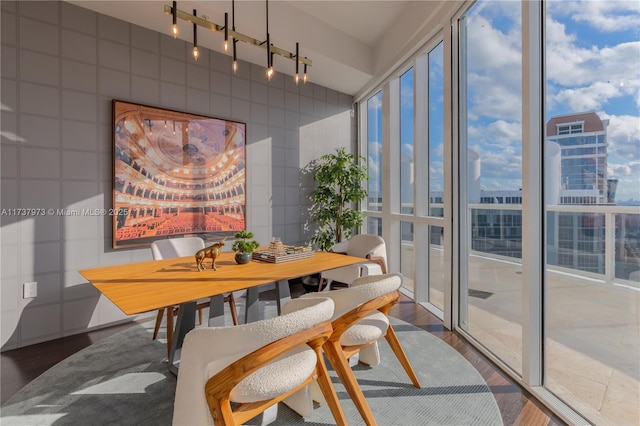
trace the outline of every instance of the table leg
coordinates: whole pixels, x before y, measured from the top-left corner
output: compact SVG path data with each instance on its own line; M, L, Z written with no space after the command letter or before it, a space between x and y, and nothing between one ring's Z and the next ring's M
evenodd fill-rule
M195 328L196 302L194 301L181 304L178 312L178 316L173 336L169 360L169 370L173 373L177 375L178 369L178 364L180 360L182 344L187 333Z
M287 301L291 300L291 296L290 292L289 281L287 280L282 280L277 282L276 283L276 288L278 296L277 302L277 306L278 314L281 315L282 308Z
M245 314L245 323L254 322L260 320L259 305L259 287L252 287L247 289L246 295Z
M225 326L224 313L224 295L218 295L216 296L212 296L210 299L209 317L208 324L211 327Z

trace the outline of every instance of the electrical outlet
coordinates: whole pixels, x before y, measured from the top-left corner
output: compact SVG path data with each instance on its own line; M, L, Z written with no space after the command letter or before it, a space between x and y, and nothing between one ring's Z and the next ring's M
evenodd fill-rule
M23 298L26 299L33 298L37 297L37 282L29 282L23 284Z

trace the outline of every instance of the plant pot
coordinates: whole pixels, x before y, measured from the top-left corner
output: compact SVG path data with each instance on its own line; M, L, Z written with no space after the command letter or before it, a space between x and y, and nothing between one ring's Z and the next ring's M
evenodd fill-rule
M236 252L235 256L235 260L237 264L246 264L250 262L252 258L252 253Z

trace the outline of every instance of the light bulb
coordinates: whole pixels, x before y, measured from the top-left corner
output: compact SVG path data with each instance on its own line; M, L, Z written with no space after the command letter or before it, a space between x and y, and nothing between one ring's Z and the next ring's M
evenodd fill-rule
M197 46L194 46L192 52L195 60L197 61L197 60L199 56L199 51Z
M305 72L303 75L303 83L306 84L307 80L307 75Z
M174 39L177 38L178 33L178 31L179 33L177 24L173 24L172 27L172 32Z
M238 68L238 64L237 61L233 61L232 68L233 72L236 73Z
M297 72L294 77L295 84L297 85L299 82L299 75Z
M227 53L228 49L228 42L226 39L224 42L224 52Z
M268 67L270 68L267 68L267 79L270 80L271 80L272 76L273 76L274 72L272 67Z

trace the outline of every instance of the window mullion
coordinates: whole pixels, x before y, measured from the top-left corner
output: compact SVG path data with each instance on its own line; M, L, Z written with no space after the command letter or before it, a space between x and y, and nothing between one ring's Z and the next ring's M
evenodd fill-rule
M544 249L545 245L542 167L544 136L542 123L544 123L543 85L544 77L542 59L543 55L542 28L543 17L541 1L522 1L523 18L522 25L522 73L523 109L522 113L523 153L522 247L523 288L522 309L523 314L522 368L523 381L530 386L542 386L542 331L543 309L542 287L544 274Z

